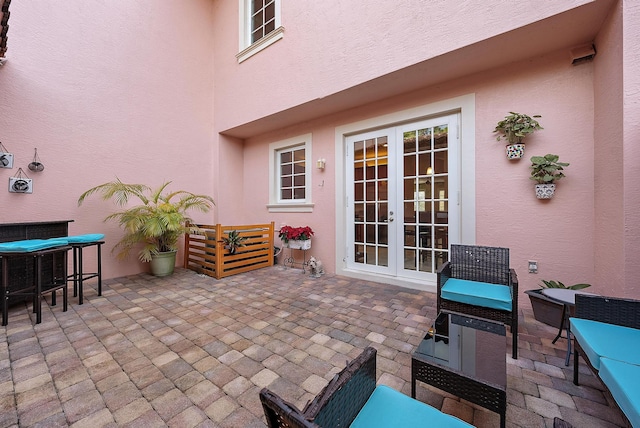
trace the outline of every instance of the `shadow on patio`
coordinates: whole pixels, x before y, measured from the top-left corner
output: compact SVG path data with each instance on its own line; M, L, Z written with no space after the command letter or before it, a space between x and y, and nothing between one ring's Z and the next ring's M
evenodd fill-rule
M378 381L409 395L411 388L411 354L436 315L434 294L330 275L315 279L296 270L276 266L218 280L179 268L172 277L158 278L143 274L105 281L102 298L88 287L82 307L71 296L69 310L43 305L43 323L36 326L33 315L22 304L10 308L9 325L0 329L0 427L44 425L86 427L121 426L176 426L265 427L264 416L257 393L265 386L300 407L317 394L334 374L370 344L378 350ZM508 383L507 426L551 427L554 416L559 416L578 427L617 427L624 423L618 410L609 406L598 382L584 365L580 388L572 384L572 366L564 367L565 340L550 344L556 332L533 319L531 311L521 296L520 359L512 360L506 343ZM417 398L482 428L499 426L499 416L419 383Z

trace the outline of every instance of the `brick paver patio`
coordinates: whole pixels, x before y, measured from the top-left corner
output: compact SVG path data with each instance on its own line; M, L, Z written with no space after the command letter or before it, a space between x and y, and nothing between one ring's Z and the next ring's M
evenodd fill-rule
M103 297L88 288L82 307L71 297L69 311L43 304L43 322L36 326L34 316L23 304L11 307L8 327L0 327L0 427L65 426L94 428L123 426L156 427L265 427L265 421L257 392L266 386L300 407L318 393L331 377L369 344L378 349L378 381L410 395L410 355L436 314L434 294L330 275L315 279L296 270L274 267L218 280L179 268L170 278L157 278L144 274L105 281ZM559 416L578 427L616 427L624 425L620 411L609 405L597 381L583 365L580 388L572 384L572 368L564 366L565 339L553 344L554 330L533 320L529 305L522 297L520 359L512 360L507 343L508 396L507 427L551 427L553 418ZM499 426L499 416L419 383L417 398L482 428Z

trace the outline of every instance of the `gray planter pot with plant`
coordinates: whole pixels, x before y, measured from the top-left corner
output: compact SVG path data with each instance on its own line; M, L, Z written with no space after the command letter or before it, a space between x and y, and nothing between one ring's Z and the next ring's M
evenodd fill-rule
M557 301L543 294L544 288L558 288L578 290L589 287L591 285L583 283L566 286L561 281L547 280L542 280L543 284L540 284L540 289L525 291L530 300L534 316L537 321L547 324L558 329L562 328L563 314L564 304Z
M170 275L175 265L175 258L179 240L185 233L199 233L200 229L192 224L192 220L186 213L190 210L196 210L207 213L215 202L210 196L195 194L181 190L170 192L165 191L170 182L166 182L155 190L143 184L128 184L117 180L105 183L94 187L83 193L78 200L78 205L82 204L87 197L95 193L100 193L105 201L111 199L119 206L127 208L122 211L116 212L106 217L104 221L111 220L117 221L124 230L124 235L112 250L118 250L118 258L126 258L132 249L138 248L139 244L143 245L138 254L139 261L150 262L160 255L171 266L169 271L165 268L160 268L160 275ZM131 206L127 205L130 199L138 199L141 204ZM152 265L163 265L161 261ZM151 274L156 274L153 269Z

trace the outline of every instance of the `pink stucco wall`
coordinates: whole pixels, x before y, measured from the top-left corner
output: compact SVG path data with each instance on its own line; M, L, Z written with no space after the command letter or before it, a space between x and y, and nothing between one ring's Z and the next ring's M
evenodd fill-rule
M118 177L125 182L143 183L155 187L166 180L173 181L171 189L213 194L212 139L212 3L208 0L183 2L131 1L88 2L78 0L62 2L36 1L12 2L7 63L0 68L0 140L15 156L15 168L0 170L0 222L11 222L74 219L70 226L70 233L102 232L107 235L104 268L106 278L146 270L134 258L127 263L115 260L109 251L122 235L117 224L103 224L102 219L115 210L115 205L94 198L77 208L77 197L88 188ZM19 166L34 180L34 194L8 194L8 177L15 175ZM35 146L45 167L43 172L33 173L26 168L33 158ZM213 214L193 214L202 221L214 222Z
M640 53L637 48L637 44L640 39L640 3L626 0L623 4L623 29L622 33L623 53L624 60L622 65L624 80L623 110L624 144L623 158L624 172L624 192L623 196L625 220L624 227L625 238L624 243L624 265L625 277L623 294L633 297L640 297L640 284L638 280L640 276L640 193L638 183L640 183L640 147L638 143L640 136L640 75Z
M238 47L234 25L237 21L238 6L236 1L217 2L216 27L216 98L216 128L223 130L317 99L322 98L428 59L432 59L527 25L591 2L586 0L575 0L559 2L521 2L508 5L503 2L485 2L481 8L472 2L448 1L430 5L422 0L400 0L392 2L377 2L374 7L359 8L348 2L334 1L316 2L285 2L282 8L282 24L285 29L285 37L265 51L240 64L235 57ZM536 45L525 39L521 40L521 48L509 53L510 60L522 59L545 51L547 43L556 43L544 33L538 33ZM504 61L497 50L488 50L474 59L477 65L489 60ZM242 112L230 108L230 102L249 99L251 103L241 102ZM459 74L459 70L449 68L446 75Z
M594 276L593 241L594 203L593 192L593 128L582 126L582 118L593 119L593 64L589 63L576 67L572 66L564 50L537 59L535 64L525 61L412 93L389 99L384 102L344 112L309 123L248 140L245 146L245 183L261 182L261 191L255 193L255 184L245 185L245 192L251 192L254 196L246 198L243 205L251 222L267 217L289 224L311 224L318 233L314 241L314 254L325 262L331 270L335 269L333 254L336 243L333 232L335 225L335 205L332 188L336 185L331 161L324 172L313 169L313 214L269 214L266 209L269 183L260 181L268 172L268 143L306 132L313 133L314 158L333 159L335 154L335 126L469 93L476 94L476 216L477 244L506 246L511 249L512 265L518 270L523 289L535 288L541 278L553 278L572 283L592 281ZM567 178L559 183L558 194L554 200L542 203L535 198L527 161L509 162L504 155L504 144L496 141L492 132L495 125L510 109L542 115L541 122L546 129L534 135L527 146L527 157L555 153L572 165L567 170ZM538 260L540 272L537 276L526 273L528 260Z

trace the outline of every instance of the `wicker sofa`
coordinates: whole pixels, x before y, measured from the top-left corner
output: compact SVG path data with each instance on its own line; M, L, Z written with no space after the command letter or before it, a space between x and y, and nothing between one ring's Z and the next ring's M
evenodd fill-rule
M574 338L574 384L579 385L579 356L582 355L586 363L606 388L631 425L640 427L640 378L640 301L636 300L577 294L575 316L570 319L570 328Z
M389 428L400 427L428 426L448 428L468 428L473 427L453 416L445 414L430 406L383 385L376 386L376 349L368 347L329 382L327 386L301 411L293 405L285 401L276 394L265 388L259 393L269 428L289 427L294 428L381 427Z

